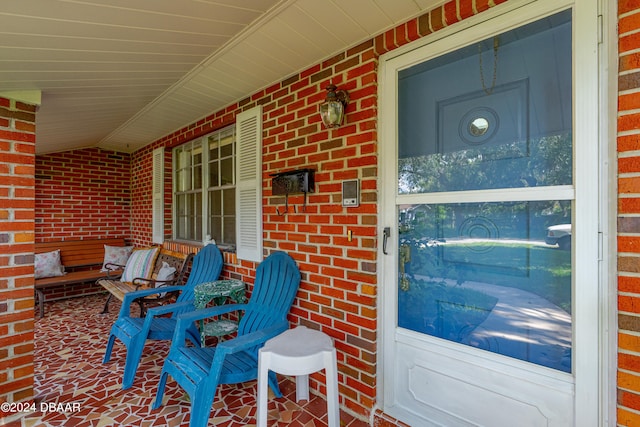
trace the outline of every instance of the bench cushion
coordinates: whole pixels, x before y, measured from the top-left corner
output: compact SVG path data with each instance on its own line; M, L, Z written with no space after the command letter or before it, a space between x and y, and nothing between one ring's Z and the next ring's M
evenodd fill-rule
M64 274L64 268L61 263L60 254L60 250L58 249L53 251L35 254L34 263L34 275L35 279L63 276Z
M156 259L159 252L159 248L151 248L149 249L144 249L134 250L128 258L124 271L120 280L123 282L133 282L134 279L139 278L150 278L154 269Z
M104 260L102 266L102 271L105 272L111 269L107 267L108 264L125 266L126 263L133 249L133 246L113 246L104 244L104 249L105 252L104 256Z

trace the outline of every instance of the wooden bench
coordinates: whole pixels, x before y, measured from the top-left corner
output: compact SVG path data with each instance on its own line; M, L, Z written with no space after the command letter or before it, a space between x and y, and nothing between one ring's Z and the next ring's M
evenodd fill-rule
M103 313L108 313L108 309L110 301L114 297L123 302L125 294L140 289L179 285L183 284L185 277L189 270L193 254L187 254L168 250L163 248L158 255L155 262L151 278L136 278L131 282L120 282L118 278L106 277L98 279L96 283L106 289L110 294L104 306ZM147 306L151 304L158 304L171 299L175 296L175 292L161 296L154 296L146 298L139 298L136 301L140 307L141 318L145 315ZM173 279L168 281L159 281L154 279L162 266L165 262L176 269Z
M101 271L105 253L104 245L115 246L125 246L125 240L121 238L105 238L101 239L73 240L44 242L35 244L35 253L44 253L60 249L61 264L65 267L66 274L62 276L35 279L35 287L36 301L39 305L39 312L41 318L44 314L44 306L45 298L43 289L73 284L93 282L107 273Z

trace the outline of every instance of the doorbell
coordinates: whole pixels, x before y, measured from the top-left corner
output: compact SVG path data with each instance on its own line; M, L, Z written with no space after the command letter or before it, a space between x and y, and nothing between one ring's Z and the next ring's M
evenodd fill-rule
M355 179L351 180L346 180L342 182L342 207L358 207L359 205L360 190L359 185L359 179Z

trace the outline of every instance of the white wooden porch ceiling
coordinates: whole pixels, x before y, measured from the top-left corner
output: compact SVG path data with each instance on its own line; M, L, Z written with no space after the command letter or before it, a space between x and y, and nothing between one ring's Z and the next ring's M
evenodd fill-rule
M41 92L41 104L36 121L36 150L39 154L89 147L98 147L130 152L303 69L431 9L443 0L2 0L0 11L0 94L16 96Z

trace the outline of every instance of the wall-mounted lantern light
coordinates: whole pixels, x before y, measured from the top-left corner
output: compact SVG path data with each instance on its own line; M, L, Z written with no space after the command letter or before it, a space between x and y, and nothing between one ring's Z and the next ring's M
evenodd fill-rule
M344 90L340 90L336 91L337 87L331 83L330 85L326 87L327 93L325 102L320 105L320 114L324 125L328 128L338 128L342 123L344 115L344 110L349 100L348 93Z

